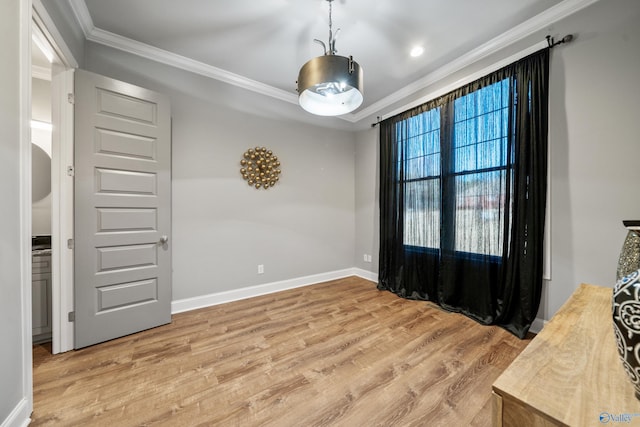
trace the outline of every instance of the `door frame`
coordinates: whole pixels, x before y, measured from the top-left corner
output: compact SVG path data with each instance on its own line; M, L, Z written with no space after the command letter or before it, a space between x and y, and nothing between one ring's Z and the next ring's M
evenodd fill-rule
M74 346L73 337L73 323L68 321L68 313L73 311L73 250L68 248L67 239L73 239L73 177L67 174L67 167L73 165L73 105L70 101L74 94L73 71L79 65L40 0L33 0L33 5L30 9L30 32L39 31L54 52L56 60L52 65L52 123L53 127L52 138L52 350L54 354L71 350ZM31 187L31 169L29 164L29 171L25 179ZM30 243L31 234L29 222L29 233L28 238ZM30 323L31 309L28 314ZM30 59L30 43L28 53Z
M73 263L73 246L68 244L68 240L73 238L74 205L73 198L73 176L68 174L67 167L73 165L73 125L74 116L73 105L68 101L67 94L73 95L73 71L58 65L53 67L52 86L52 122L53 126L52 143L52 281L52 354L73 350L74 344L73 323L68 320L68 313L74 311L73 288L74 284Z
M33 13L31 0L19 1L19 62L18 66L19 74L19 125L19 159L20 165L19 190L19 233L21 237L19 251L21 282L21 306L22 368L22 399L8 418L9 422L17 423L24 419L28 420L33 408L32 331L31 274L31 233L32 229L31 218L32 203L31 192L31 140L30 129L31 107L31 76L32 72L31 57L32 17Z

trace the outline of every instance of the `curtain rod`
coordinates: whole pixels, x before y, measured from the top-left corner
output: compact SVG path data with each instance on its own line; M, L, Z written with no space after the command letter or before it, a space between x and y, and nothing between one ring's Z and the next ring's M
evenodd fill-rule
M553 37L549 35L546 36L547 43L549 48L553 48L561 44L570 42L574 39L572 34L565 35L561 40L557 41L555 41Z
M547 35L544 41L539 42L512 55L506 58L488 66L483 69L461 79L440 89L430 93L410 103L396 109L382 116L376 116L377 121L371 124L372 128L388 117L392 117L407 110L418 106L445 94L500 69L501 68L544 48L553 48L561 44L571 42L574 38L573 34L569 34L557 41L552 36Z

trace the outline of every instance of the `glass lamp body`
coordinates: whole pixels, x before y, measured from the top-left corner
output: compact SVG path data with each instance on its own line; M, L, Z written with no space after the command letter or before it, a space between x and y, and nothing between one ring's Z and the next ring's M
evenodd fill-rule
M335 116L348 113L359 107L363 101L362 89L363 83L363 72L361 67L351 58L335 55L325 55L312 59L303 65L298 76L298 83L299 103L303 109L315 115L328 116Z

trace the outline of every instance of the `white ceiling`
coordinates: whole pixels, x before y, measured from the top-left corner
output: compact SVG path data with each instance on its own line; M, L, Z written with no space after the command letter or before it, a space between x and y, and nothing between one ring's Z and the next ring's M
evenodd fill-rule
M324 0L108 0L69 0L87 39L130 51L145 52L146 56L189 69L203 70L203 74L290 102L295 102L297 74L301 66L308 60L323 53L320 46L313 42L314 37L328 42L328 2ZM363 67L365 98L363 105L347 119L354 122L391 103L394 94L415 86L426 76L464 57L471 62L480 58L489 49L502 48L596 0L397 0L393 1L351 0L333 1L333 25L341 30L336 46L339 55L352 56ZM410 58L409 51L415 45L422 45L426 51L420 58Z

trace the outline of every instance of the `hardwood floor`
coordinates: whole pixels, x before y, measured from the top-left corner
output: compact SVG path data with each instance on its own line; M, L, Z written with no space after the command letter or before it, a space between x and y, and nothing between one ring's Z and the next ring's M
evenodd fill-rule
M172 324L83 349L52 356L43 346L34 346L34 408L32 425L133 426L169 425L276 426L485 426L491 425L491 384L528 343L499 328L483 326L463 316L446 312L429 303L404 300L387 291L378 291L373 282L352 277L174 315Z

